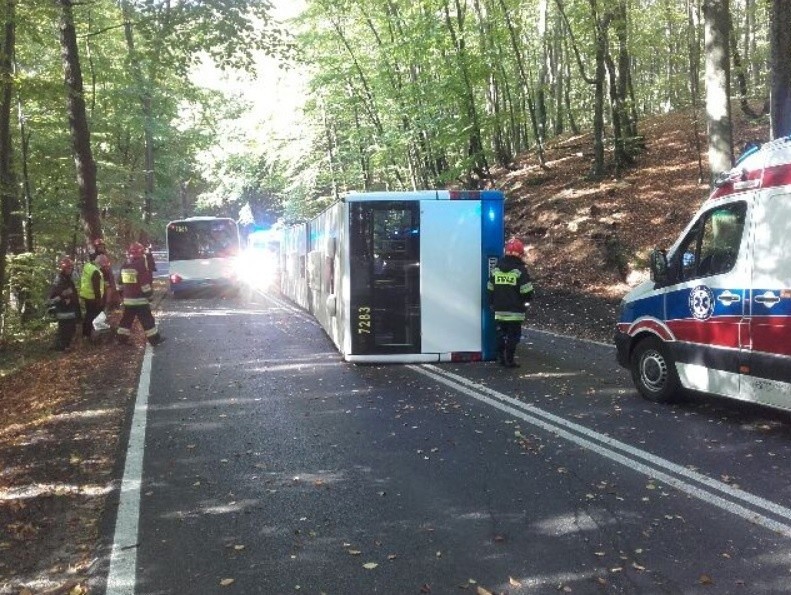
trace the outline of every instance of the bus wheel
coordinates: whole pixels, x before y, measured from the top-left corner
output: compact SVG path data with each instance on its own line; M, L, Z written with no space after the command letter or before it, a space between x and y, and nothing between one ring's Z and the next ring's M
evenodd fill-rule
M633 352L631 359L631 372L635 385L642 396L651 402L662 403L672 402L677 396L680 385L675 365L664 344L657 337L647 337L639 342Z

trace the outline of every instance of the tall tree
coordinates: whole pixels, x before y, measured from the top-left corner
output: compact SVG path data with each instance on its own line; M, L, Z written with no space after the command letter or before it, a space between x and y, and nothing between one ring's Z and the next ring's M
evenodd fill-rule
M12 80L13 68L13 57L15 42L15 0L7 0L2 4L3 28L4 32L0 52L0 288L5 287L6 258L9 242L13 205L16 201L16 195L15 186L11 169L11 137L10 133L11 107L13 84ZM5 301L0 298L0 315L4 312Z
M791 3L787 0L774 0L772 4L771 27L771 67L770 134L771 138L777 138L791 134L791 26Z
M732 128L730 106L730 80L729 39L730 29L729 0L703 0L706 86L706 107L709 144L709 166L713 182L716 175L731 168L733 159Z
M72 141L72 147L77 174L77 180L80 196L80 213L83 227L86 237L91 240L102 236L100 216L98 205L97 170L92 150L84 93L82 72L80 63L72 0L57 0L61 9L60 32L61 53L66 86L68 118Z

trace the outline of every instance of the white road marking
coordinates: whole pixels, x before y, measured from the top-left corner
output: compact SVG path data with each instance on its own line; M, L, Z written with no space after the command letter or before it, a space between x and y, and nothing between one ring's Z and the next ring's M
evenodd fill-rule
M433 365L409 365L408 368L469 396L580 446L647 476L659 480L703 501L788 537L791 537L791 509L709 477L550 413ZM781 521L765 516L764 512L776 515Z
M557 338L570 340L576 342L582 342L615 349L614 343L606 343L594 340L576 337L570 335L566 335L532 327L528 325L524 325L524 330L533 333L541 334Z
M134 595L135 591L141 485L152 357L153 351L151 346L147 344L142 365L126 456L116 522L107 583L106 595Z

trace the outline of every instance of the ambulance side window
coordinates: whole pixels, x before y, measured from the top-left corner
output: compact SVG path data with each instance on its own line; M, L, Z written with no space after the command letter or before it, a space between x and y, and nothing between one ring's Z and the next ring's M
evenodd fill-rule
M746 202L736 202L713 209L702 216L679 247L680 260L679 265L679 280L683 281L726 273L732 269L736 262L743 233L746 210Z

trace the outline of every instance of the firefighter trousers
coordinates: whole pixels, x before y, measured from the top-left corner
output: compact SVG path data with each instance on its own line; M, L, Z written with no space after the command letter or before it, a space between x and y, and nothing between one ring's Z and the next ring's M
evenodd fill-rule
M151 344L155 345L161 341L155 321L149 303L142 305L124 305L122 314L117 331L119 341L123 343L127 342L131 334L131 329L134 323L135 319L139 320L143 328L146 337Z

